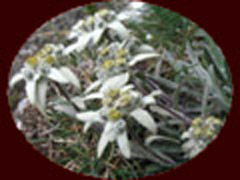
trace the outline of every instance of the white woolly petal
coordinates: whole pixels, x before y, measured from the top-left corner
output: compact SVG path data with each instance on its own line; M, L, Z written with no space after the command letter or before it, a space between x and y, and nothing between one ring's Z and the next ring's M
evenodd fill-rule
M78 37L78 38L77 42L71 45L66 48L65 49L63 52L63 54L67 55L76 50L76 51L81 52L84 48L85 50L85 48L89 42L91 38L91 34L89 33L87 33L83 35Z
M183 133L181 137L182 139L186 139L191 137L191 133L187 131Z
M55 68L51 67L50 70L50 71L47 76L48 78L55 81L59 83L69 83L69 80L63 75L61 71Z
M125 86L121 88L121 92L124 92L130 90L134 88L134 85L130 84L130 85Z
M182 149L185 151L188 151L192 149L196 144L196 142L192 139L188 141L182 145Z
M77 113L75 109L69 104L57 104L54 106L52 107L57 111L64 113L73 117L75 117L76 113Z
M158 96L162 94L163 93L162 90L155 90L151 92L150 95L153 96Z
M143 54L139 54L134 57L133 58L129 63L128 65L131 66L133 66L138 63L145 60L150 60L148 59L159 57L160 55L156 53L145 53Z
M72 28L72 30L79 30L82 26L84 23L84 21L83 20L79 20Z
M42 81L40 81L37 85L37 104L40 109L40 110L44 111L46 106L46 96L47 94L48 82L44 80Z
M97 44L100 40L105 30L105 28L101 29L98 29L92 32L91 37L93 41L94 44Z
M105 93L103 92L107 92L110 89L120 89L122 87L128 82L129 78L129 73L124 73L119 75L118 75L108 79L102 86L100 90L100 92Z
M117 138L117 143L120 149L122 154L127 158L130 158L130 153L131 155L130 150L130 146L126 131L124 131L124 132L118 135Z
M118 21L115 21L111 23L108 25L108 29L109 28L115 31L124 39L129 38L130 34L128 29L126 29L126 28L122 23Z
M84 124L83 131L85 133L86 133L90 127L91 127L93 123L91 122L87 122Z
M148 96L144 96L142 99L142 101L143 105L156 104L156 101L154 97L150 95L146 95Z
M113 140L115 137L112 136L115 135L111 132L113 132L114 123L112 122L107 122L105 126L102 134L100 139L98 143L97 152L97 156L99 159L102 155L105 149L109 142Z
M62 76L63 74L65 78L68 79L69 83L70 82L78 88L80 88L80 83L76 75L67 67L61 67L60 70L62 74Z
M99 99L103 99L104 95L101 93L96 92L98 93L93 93L88 95L84 97L84 100L88 100Z
M145 141L145 145L150 145L153 141L162 140L170 141L173 142L178 143L180 142L175 139L164 136L157 135L153 135L148 137L147 137Z
M21 73L16 73L11 79L9 83L9 86L12 87L17 83L22 80L24 79L24 77L22 73L20 72Z
M85 100L81 97L78 96L71 98L71 100L74 104L78 106L78 108L83 109L87 108L86 107L84 101Z
M146 44L144 44L140 46L138 50L139 52L144 53L149 53L149 52L153 53L155 51L153 47Z
M93 121L102 121L100 114L98 111L86 111L88 112L77 113L76 116L78 119L84 122Z
M85 94L86 94L92 91L93 90L94 90L99 87L102 83L102 80L98 80L94 82L85 90Z
M138 108L134 110L129 114L136 120L136 121L145 127L150 131L154 133L158 132L157 131L157 126L154 120L150 114L145 110Z
M150 106L150 110L153 112L155 112L163 116L172 116L169 112L158 106Z
M92 34L90 33L88 33L85 35L80 36L77 43L78 45L76 49L79 53L80 52L87 47L88 44L92 37Z
M31 81L27 81L25 87L25 89L27 97L31 104L35 105L36 101L36 81L32 80Z

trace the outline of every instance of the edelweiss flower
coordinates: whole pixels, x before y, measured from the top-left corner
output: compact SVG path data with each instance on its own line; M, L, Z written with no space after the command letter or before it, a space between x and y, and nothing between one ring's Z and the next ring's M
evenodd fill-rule
M46 80L48 79L64 84L70 83L74 85L78 88L80 88L79 82L77 78L68 67L61 67L58 69L52 66L56 58L56 52L58 48L55 45L48 44L42 48L35 56L29 58L25 61L24 65L21 70L12 77L9 83L10 89L17 83L22 80L24 80L26 84L25 87L26 94L31 104L36 105L42 110L45 110L46 94L48 81Z
M126 39L130 37L130 33L122 23L114 18L115 13L112 11L105 9L95 12L94 16L90 16L86 19L85 20L81 20L74 26L73 27L70 34L69 33L69 38L77 38L77 41L66 48L63 52L67 55L72 52L76 50L78 52L80 52L91 45L92 46L97 44L100 40L106 30L112 31L118 34L122 39Z
M187 139L187 140L183 145L182 147L185 152L186 152L188 157L193 157L195 156L203 150L207 145L207 144L215 138L218 130L222 123L220 119L211 116L205 119L199 118L195 118L192 122L192 123L190 127L187 131L182 134L182 139Z
M146 128L152 133L156 133L157 127L154 120L150 114L143 108L147 105L156 103L154 97L161 94L161 91L155 91L146 96L142 96L138 91L133 90L134 86L131 84L127 84L129 80L129 73L124 73L108 79L100 88L99 92L94 93L87 95L84 99L85 101L97 99L101 100L103 106L97 111L90 111L78 113L76 116L77 118L85 123L84 128L85 133L91 125L96 122L100 123L104 125L104 129L98 144L98 157L101 157L108 143L116 140L120 149L122 153L126 158L130 158L130 148L127 135L126 128L127 122L129 118L133 118L140 124Z
M96 66L95 70L96 74L99 79L91 84L85 91L86 94L99 87L107 78L117 74L131 70L130 68L143 61L149 60L152 59L158 59L161 55L153 51L152 47L145 44L138 46L140 48L136 48L137 45L134 39L130 39L130 40L123 41L122 43L116 42L112 43L108 46L103 46L98 49L98 58L96 62Z

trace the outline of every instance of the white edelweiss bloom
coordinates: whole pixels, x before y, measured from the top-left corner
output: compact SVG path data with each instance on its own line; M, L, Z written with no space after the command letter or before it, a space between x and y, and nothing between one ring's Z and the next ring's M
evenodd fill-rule
M78 87L79 89L80 85L77 78L67 67L63 67L59 69L53 67L49 64L42 62L43 61L38 62L35 60L29 64L29 62L25 62L23 68L10 79L9 84L10 88L11 88L17 83L23 80L25 81L25 91L30 103L38 107L41 112L44 112L46 104L46 97L48 85L48 83L47 79L49 79L64 84L71 83L77 87Z
M129 142L126 131L126 122L123 120L121 119L117 121L108 121L105 126L98 144L97 153L97 157L99 158L101 157L109 142L117 141L118 147L119 147L121 152L126 158L130 158L131 154L130 151L130 147Z
M27 66L24 66L20 71L20 72L14 75L11 79L9 83L10 88L11 88L17 83L23 80L25 81L25 91L29 101L30 101L31 104L35 105L36 103L37 97L36 90L36 86L38 79L39 81L40 76L39 74L34 72L35 71Z
M124 74L117 75L108 79L104 82L101 80L96 81L91 85L89 86L85 92L86 93L87 93L95 89L100 86L101 86L100 90L97 92L86 95L83 99L86 100L99 99L103 99L106 94L109 90L117 89L121 90L121 88L122 88L126 90L134 87L132 85L130 86L124 87L124 85L128 82L129 78L129 73L122 73ZM101 85L102 83L102 87Z

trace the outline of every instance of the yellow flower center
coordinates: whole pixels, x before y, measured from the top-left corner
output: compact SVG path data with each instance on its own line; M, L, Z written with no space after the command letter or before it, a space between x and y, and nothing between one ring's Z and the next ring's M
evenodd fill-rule
M114 97L118 96L119 92L119 89L111 89L107 92L107 96L111 98L116 98Z
M110 105L112 102L113 101L112 98L107 97L103 99L102 102L103 105L106 106Z
M121 65L126 63L126 59L124 58L119 58L114 61L116 61L116 65Z
M222 124L221 120L215 117L211 116L209 117L208 117L206 121L214 125L221 125Z
M37 65L38 63L38 59L34 56L32 56L28 58L27 57L26 62L27 64L33 67Z
M126 55L127 53L128 52L124 49L119 49L116 53L117 57L122 57Z
M114 108L112 109L110 109L108 113L108 118L111 120L115 120L113 121L120 119L122 117L122 113L116 109Z
M86 21L86 25L91 26L94 22L94 17L93 16L89 16Z
M114 65L114 64L113 60L105 60L102 65L103 68L107 70L113 67Z
M196 127L193 131L194 136L197 137L201 136L203 133L202 129L199 127L197 129Z
M53 56L50 55L48 56L45 58L44 57L44 62L48 63L49 64L53 64L53 63L55 60Z
M101 17L106 17L104 16L108 15L109 12L108 9L103 9L97 12Z
M199 118L195 118L192 122L192 125L195 126L199 126L202 122L202 118L198 117Z
M108 53L109 49L109 47L106 47L102 49L99 54L100 56L104 56Z
M130 103L132 98L130 94L126 92L122 94L119 101L120 101L120 106L124 107L125 106L126 106Z

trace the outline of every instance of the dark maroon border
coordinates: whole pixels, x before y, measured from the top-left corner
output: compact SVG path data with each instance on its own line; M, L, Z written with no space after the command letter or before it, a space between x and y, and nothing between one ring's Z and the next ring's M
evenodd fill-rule
M8 79L8 74L12 62L19 49L29 35L37 28L49 19L61 13L79 5L85 4L92 1L66 0L47 0L31 1L23 0L19 1L9 0L0 2L0 58L1 62L0 79L1 90L0 125L0 179L7 179L15 178L24 179L78 179L83 177L62 169L42 156L29 145L25 140L23 136L15 127L8 107L6 94ZM217 44L221 47L229 65L231 71L234 90L232 107L225 126L217 139L200 156L178 168L166 173L162 174L157 178L170 179L183 179L187 180L200 179L216 179L220 178L225 179L238 179L239 162L240 158L239 137L240 128L239 105L239 73L240 64L238 59L240 54L239 47L240 40L239 36L240 28L236 26L239 24L239 7L236 0L221 1L219 0L158 0L157 4L177 12L187 17L195 22L207 31L214 39ZM152 0L147 1L154 3Z

